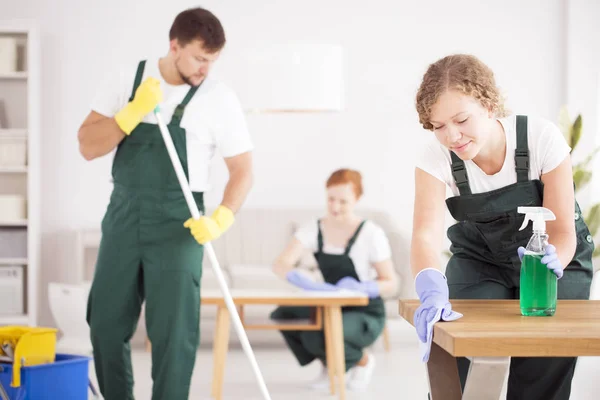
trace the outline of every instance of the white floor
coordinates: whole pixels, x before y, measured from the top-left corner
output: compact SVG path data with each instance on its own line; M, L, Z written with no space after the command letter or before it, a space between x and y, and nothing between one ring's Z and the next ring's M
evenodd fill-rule
M314 391L306 386L321 371L316 362L304 368L299 367L286 350L256 349L256 356L272 399L305 400L309 397L326 399L334 398L325 391ZM376 353L377 372L369 392L360 394L348 393L347 400L399 398L396 391L401 387L406 399L426 399L426 382L423 375L424 369L420 366L412 367L408 363L403 364L397 360L402 351L399 347L395 352L387 354L380 352ZM224 386L224 399L263 400L246 355L240 350L234 350L228 358L227 369ZM190 399L210 399L211 355L206 352L200 352L194 375ZM137 384L135 389L136 399L150 399L151 392L149 379L143 375L149 373L149 356L139 352L136 356L136 365L138 369L135 374Z
M427 399L427 385L424 366L418 361L418 350L416 340L413 336L404 340L393 341L391 352L385 352L381 343L376 343L372 349L376 362L376 372L369 391L365 393L347 393L347 400L380 399ZM286 348L266 348L262 346L253 349L271 396L272 400L304 400L308 398L336 399L325 391L316 391L308 388L308 384L319 374L320 368L317 362L301 368ZM223 393L225 399L263 400L247 357L241 348L234 348L228 354L226 372ZM198 354L193 376L190 399L209 399L212 373L212 355L210 349L201 349ZM150 400L152 383L150 378L151 356L142 349L134 349L133 354L136 399ZM92 379L96 381L92 370Z
M392 349L389 353L385 352L380 342L376 343L373 349L377 364L375 376L367 393L348 393L347 400L386 399L396 399L423 400L427 399L427 384L425 366L419 361L418 346L416 340L412 333L402 328L393 335ZM337 399L326 392L313 391L307 386L321 370L316 362L304 368L300 368L286 348L274 348L256 347L254 351L273 400L306 400L310 395L310 399ZM224 399L239 400L263 400L246 355L240 348L232 348L228 356L224 388ZM600 369L600 358L581 359L574 379L571 400L589 400L596 399L600 386L597 373ZM200 349L198 355L193 377L190 399L210 399L210 382L212 375L212 355L209 349ZM150 400L152 384L150 377L151 359L150 354L141 349L135 349L133 355L135 382L135 396L137 400ZM92 369L91 375L95 381Z

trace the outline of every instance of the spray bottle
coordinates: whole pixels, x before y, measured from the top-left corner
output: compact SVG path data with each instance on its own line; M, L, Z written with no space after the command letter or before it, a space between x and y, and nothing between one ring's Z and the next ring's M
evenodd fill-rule
M557 298L557 276L542 263L541 259L545 254L549 236L546 232L546 221L556 219L555 215L548 209L541 207L518 207L518 213L525 214L524 222L519 230L523 230L528 225L529 221L533 221L533 234L528 243L522 261L520 275L520 307L522 316L551 316L555 314Z

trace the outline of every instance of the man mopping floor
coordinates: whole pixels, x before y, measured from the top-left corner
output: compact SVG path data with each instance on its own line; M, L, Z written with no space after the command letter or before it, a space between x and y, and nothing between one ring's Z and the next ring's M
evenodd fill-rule
M148 336L152 344L153 399L187 400L199 339L200 282L202 273L203 244L216 239L234 223L234 215L244 201L252 182L251 141L241 107L235 93L222 83L207 76L225 43L225 35L220 21L210 12L200 7L181 12L173 23L169 34L170 44L167 55L157 59L148 59L122 69L101 86L92 104L92 110L80 128L78 136L81 154L89 161L115 151L112 169L114 186L109 205L102 222L102 240L88 304L88 318L94 350L95 367L101 393L106 400L133 400L133 377L129 342L136 328L142 304L146 300L146 321ZM230 173L221 204L210 217L192 218L152 111L159 104L198 208L204 212L203 192L208 189L209 163L217 149L223 157Z

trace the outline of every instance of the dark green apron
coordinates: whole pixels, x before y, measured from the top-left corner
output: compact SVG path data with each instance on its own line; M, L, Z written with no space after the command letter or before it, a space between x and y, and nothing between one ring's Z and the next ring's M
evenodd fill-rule
M525 215L517 213L518 206L543 206L543 183L539 180L529 180L529 154L527 142L527 116L517 116L517 145L515 156L517 183L485 193L471 194L464 162L452 152L452 173L461 195L447 199L447 207L457 223L448 229L452 255L447 266L446 273L451 299L519 299L520 271L521 264L517 252L518 246L526 246L532 234L531 223L524 231L519 231ZM577 358L527 358L513 357L511 361L507 400L565 400L569 399L571 382ZM578 244L573 259L558 282L558 299L588 299L593 272L591 257L594 249L593 241L576 201L574 217ZM458 361L461 382L463 389L468 374L469 360L461 357Z
M102 236L94 278L88 301L87 321L90 326L96 372L101 392L106 400L133 400L133 378L129 342L136 329L143 301L146 301L146 328L152 347L153 399L188 400L190 382L199 341L200 282L202 270L203 247L195 241L183 224L190 214L158 126L150 123L141 123L119 144L113 163L112 172L114 187L107 210L102 222ZM186 132L180 125L184 109L198 88L193 86L176 109L168 127L183 168L187 176ZM142 79L145 61L139 63L130 102ZM193 193L200 211L204 210L202 193Z
M363 349L371 345L379 336L383 330L385 323L385 310L384 303L381 297L370 299L368 306L350 307L342 307L342 314L346 369L347 370L356 365L363 355ZM357 274L352 260L349 255L351 249L365 221L361 223L347 244L344 253L340 255L323 253L323 240L319 220L318 222L318 250L314 254L325 282L335 285L339 280L345 277L351 277L360 280ZM301 366L309 364L317 357L326 365L326 351L323 331L280 331ZM307 319L313 315L313 309L309 307L296 307L282 306L273 311L271 318L276 320L297 319Z

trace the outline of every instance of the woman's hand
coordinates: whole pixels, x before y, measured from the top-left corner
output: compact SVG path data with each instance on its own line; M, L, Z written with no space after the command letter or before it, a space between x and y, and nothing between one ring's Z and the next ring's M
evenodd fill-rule
M545 264L547 268L553 272L559 280L563 275L564 269L556 251L556 247L552 245L548 245L544 256L541 260L542 264ZM525 248L521 246L517 250L521 262L525 253Z
M361 282L352 277L348 276L341 279L335 285L336 287L361 292L367 294L369 298L375 298L380 296L379 286L376 281L371 281Z

